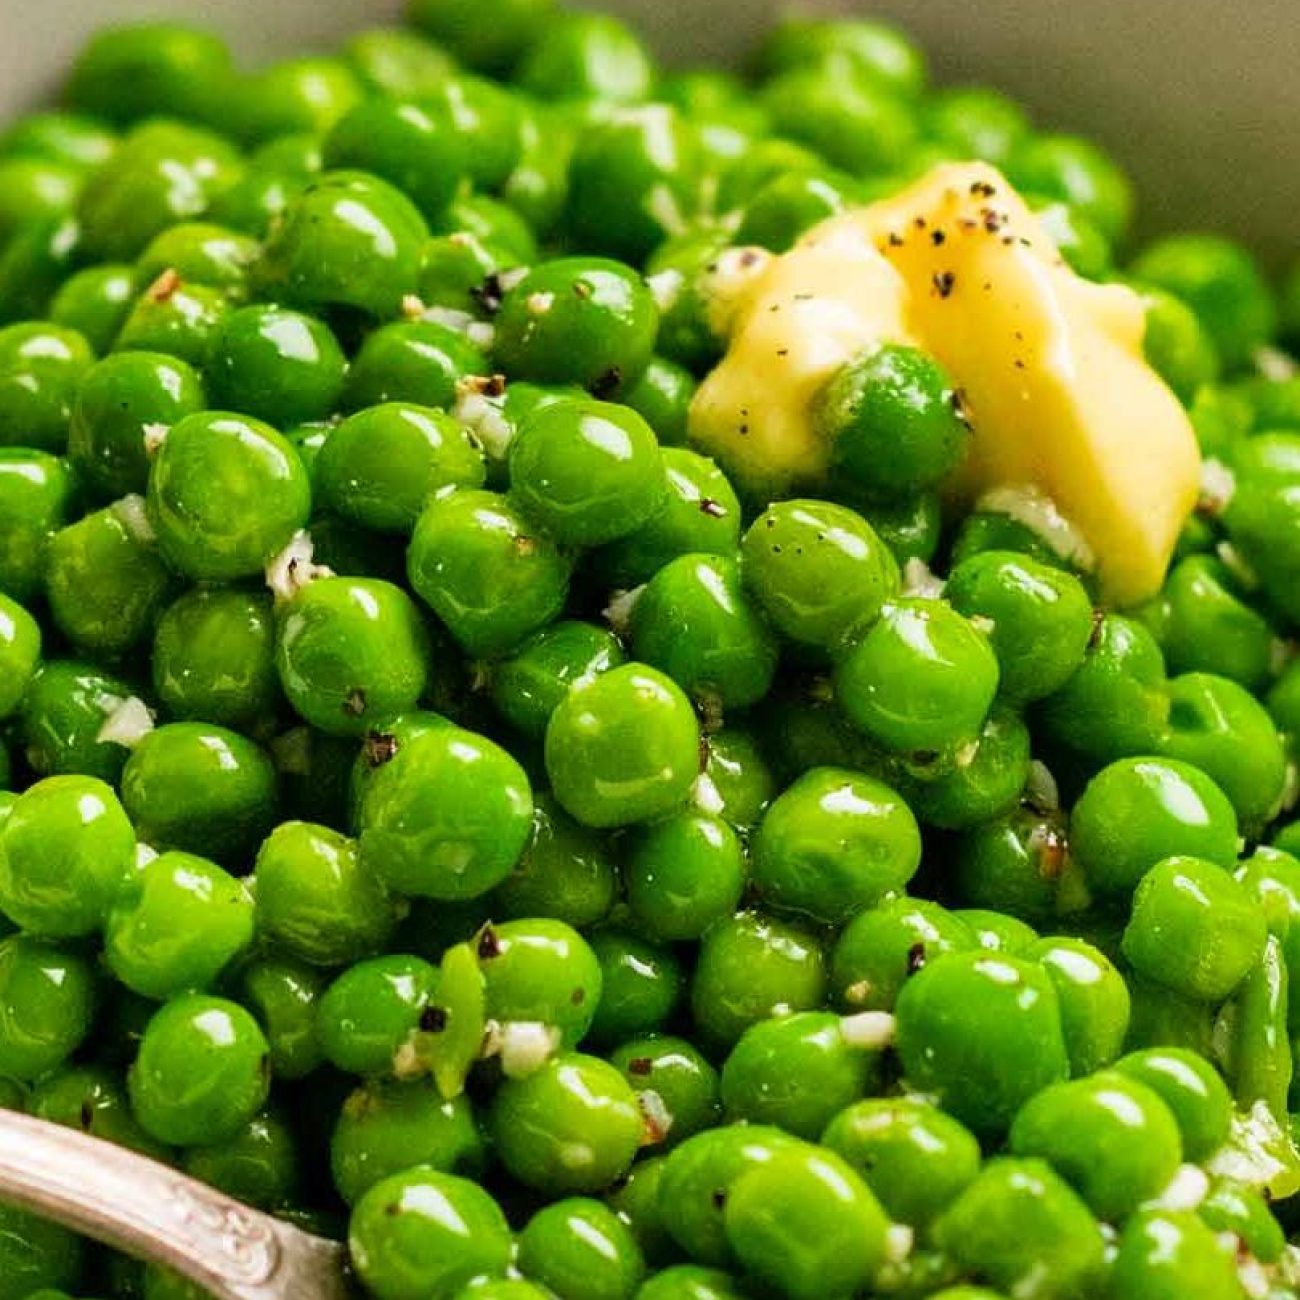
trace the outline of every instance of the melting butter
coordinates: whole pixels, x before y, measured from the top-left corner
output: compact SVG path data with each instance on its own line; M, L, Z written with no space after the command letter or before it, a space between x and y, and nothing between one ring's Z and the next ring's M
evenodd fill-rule
M810 418L813 397L841 365L886 342L909 343L931 352L948 369L973 432L971 455L950 491L967 503L996 488L1038 489L1081 532L1094 556L1104 598L1122 608L1151 596L1161 584L1180 529L1197 496L1200 466L1196 438L1182 405L1143 358L1145 311L1141 298L1126 287L1086 282L1069 269L1032 213L999 172L985 164L946 164L893 198L833 218L812 229L784 256L741 250L720 266L713 296L716 323L728 338L727 352L697 393L689 418L692 444L718 459L748 494L765 499L825 488L830 449Z

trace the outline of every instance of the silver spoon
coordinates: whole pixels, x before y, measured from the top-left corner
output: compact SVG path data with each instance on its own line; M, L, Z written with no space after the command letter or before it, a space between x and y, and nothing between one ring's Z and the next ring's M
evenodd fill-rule
M99 1139L14 1112L0 1111L0 1201L32 1212L138 1258L161 1264L209 1291L216 1300L355 1300L348 1281L345 1248L254 1210L166 1166Z

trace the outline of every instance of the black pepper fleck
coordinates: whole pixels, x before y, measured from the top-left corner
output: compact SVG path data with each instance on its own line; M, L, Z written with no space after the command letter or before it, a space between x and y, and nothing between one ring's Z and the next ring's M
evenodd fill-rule
M448 1022L448 1014L445 1008L438 1006L429 1006L422 1011L419 1018L419 1027L422 1032L431 1033L441 1033L446 1029Z
M956 277L952 271L937 272L933 277L932 281L934 289L940 298L947 299L952 293L955 287Z
M501 955L501 946L495 931L489 923L483 927L479 934L476 947L478 957L483 960L489 960Z

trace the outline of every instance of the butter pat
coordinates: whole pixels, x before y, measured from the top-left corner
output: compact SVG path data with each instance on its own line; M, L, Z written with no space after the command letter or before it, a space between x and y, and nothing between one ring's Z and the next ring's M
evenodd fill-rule
M970 456L951 493L967 504L996 488L1037 488L1082 535L1095 558L1104 599L1123 608L1154 595L1163 579L1180 527L1197 499L1200 469L1196 438L1182 405L1143 358L1145 311L1141 298L1126 287L1085 282L1066 266L1038 222L999 172L985 164L948 164L891 199L831 219L809 231L789 253L765 260L728 302L728 352L697 393L689 421L693 445L718 459L747 493L762 499L825 487L830 451L810 419L811 399L843 363L887 341L926 349L948 369L973 432Z

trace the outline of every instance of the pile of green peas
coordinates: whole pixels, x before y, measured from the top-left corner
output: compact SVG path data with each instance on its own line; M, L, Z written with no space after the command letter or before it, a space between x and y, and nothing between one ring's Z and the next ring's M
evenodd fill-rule
M170 23L105 30L76 60L59 103L0 132L0 1103L162 1159L249 1203L348 1242L354 1272L375 1300L922 1300L1279 1300L1300 1294L1300 1081L1300 821L1293 821L1300 708L1300 381L1284 348L1300 343L1300 271L1275 295L1244 248L1219 237L1177 234L1135 251L1125 174L1088 140L1036 132L1022 108L990 88L932 88L916 46L875 20L789 20L770 33L745 73L663 70L621 20L533 0L412 0L407 23L247 73L212 33ZM940 495L970 438L934 358L889 345L844 366L813 411L834 452L827 499L749 500L687 441L689 402L724 346L709 324L712 269L728 247L787 248L816 221L894 190L938 160L994 162L1028 198L1079 275L1130 282L1146 296L1148 359L1187 406L1209 469L1162 592L1141 609L1103 609L1075 553L994 501L955 517ZM0 1300L196 1300L191 1285L0 1207Z

